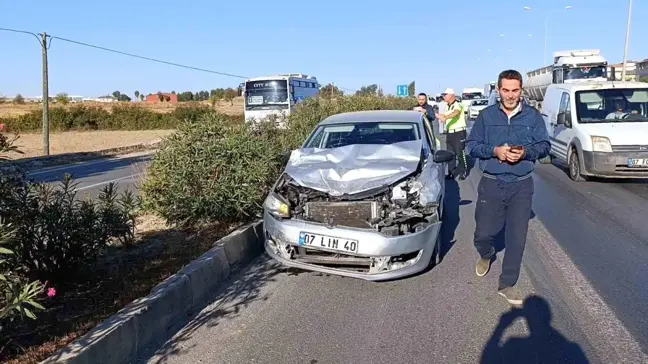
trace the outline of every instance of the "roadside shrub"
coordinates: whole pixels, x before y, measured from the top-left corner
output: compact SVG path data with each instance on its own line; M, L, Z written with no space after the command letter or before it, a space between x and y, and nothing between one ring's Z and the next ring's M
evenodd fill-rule
M134 214L137 208L137 204L130 195L117 196L113 184L106 185L95 201L88 199L78 199L77 186L68 174L59 185L52 185L28 182L21 173L10 177L6 176L0 177L0 216L12 224L15 231L15 238L11 246L16 254L9 260L11 268L23 270L31 278L61 282L73 280L79 268L94 261L111 240L118 240L124 245L130 244L134 238Z
M66 107L50 107L50 125L52 131L60 131L86 129L95 130L139 130L162 129L173 129L186 120L194 121L203 116L215 111L207 105L197 103L193 104L181 105L169 112L163 113L150 110L136 104L126 104L113 105L110 111L102 107L79 104ZM42 110L34 110L26 114L13 117L0 117L0 123L5 123L10 131L23 133L41 130L42 126ZM242 122L242 115L226 116L233 122Z
M261 210L262 203L270 187L280 172L280 154L282 147L279 137L280 133L273 125L265 123L253 130L242 123L231 123L231 117L217 113L211 113L197 120L181 124L177 132L167 139L148 170L148 176L142 188L145 207L163 217L170 223L186 226L209 220L228 222L247 220L257 215Z

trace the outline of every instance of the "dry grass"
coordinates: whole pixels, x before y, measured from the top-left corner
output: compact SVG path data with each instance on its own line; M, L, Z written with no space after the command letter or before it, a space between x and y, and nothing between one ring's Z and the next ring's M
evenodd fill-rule
M16 104L12 102L0 103L0 117L13 117L25 114L35 110L41 110L43 106L39 103ZM236 97L232 103L225 101L219 101L213 106L218 110L226 114L234 115L243 113L243 101L242 97ZM140 102L134 103L130 102L126 104L131 104L148 109L155 112L164 113L172 112L178 105L183 105L183 103L174 104L168 103L154 103ZM114 105L125 104L124 102L112 103L85 102L84 105L100 107L110 111ZM60 107L68 108L75 105L80 105L77 103L72 103L65 105L54 103L49 106L53 108ZM211 105L206 100L202 104Z
M106 149L129 146L152 141L168 136L173 133L173 130L143 130L139 131L80 131L58 132L50 134L50 155L67 153L90 152ZM42 134L21 134L19 138L14 145L25 154L13 153L6 154L12 159L30 158L42 155Z
M183 231L172 229L158 217L148 215L138 218L138 244L128 249L111 247L104 256L86 272L79 275L79 282L69 284L65 287L57 287L57 297L42 303L47 307L47 311L38 314L38 319L25 321L24 326L12 334L10 345L3 342L5 346L0 355L0 361L9 364L36 364L53 354L84 334L135 299L148 295L151 289L212 247L213 243L238 226L226 226L219 224L204 227L198 231Z

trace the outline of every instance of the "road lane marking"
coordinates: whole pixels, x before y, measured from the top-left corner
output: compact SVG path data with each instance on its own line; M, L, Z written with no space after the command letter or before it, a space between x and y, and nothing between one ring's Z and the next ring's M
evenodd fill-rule
M73 163L71 164L66 164L58 166L46 167L26 173L30 176L32 176L49 173L84 166L91 166L97 164L117 161L123 159L134 158L139 157L143 157L155 154L155 151L148 151L146 152L136 152L136 153L119 156L111 156L98 158L90 161ZM134 162L137 163L144 163L149 161Z
M85 186L75 189L75 191L81 191L94 188L100 186L120 181L137 177L142 175L145 173L137 173L139 174L135 174L114 179L106 181L104 181Z

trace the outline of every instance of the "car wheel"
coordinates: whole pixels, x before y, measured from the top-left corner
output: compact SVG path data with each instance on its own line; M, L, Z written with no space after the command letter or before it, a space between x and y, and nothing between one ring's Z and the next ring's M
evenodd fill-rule
M569 156L569 178L576 182L581 182L586 181L586 177L581 174L580 161L576 150L572 149Z

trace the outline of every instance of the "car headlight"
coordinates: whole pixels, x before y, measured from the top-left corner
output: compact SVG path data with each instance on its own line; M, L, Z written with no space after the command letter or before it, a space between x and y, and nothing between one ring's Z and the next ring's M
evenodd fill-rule
M284 198L275 193L271 192L266 199L264 203L264 207L268 212L277 217L282 218L290 218L290 208L287 202Z
M598 152L612 152L612 149L611 144L608 138L606 137L596 136L592 136L591 138L593 146L593 151Z

